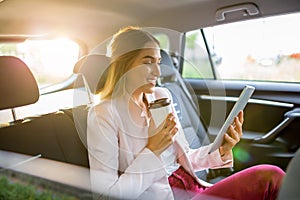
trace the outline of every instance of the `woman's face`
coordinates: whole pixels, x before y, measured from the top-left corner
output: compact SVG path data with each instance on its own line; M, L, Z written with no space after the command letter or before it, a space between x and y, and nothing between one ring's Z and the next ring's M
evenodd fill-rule
M126 75L126 88L130 93L137 92L149 93L153 93L156 82L158 78L161 74L160 69L160 65L161 57L160 50L159 46L155 43L154 42L150 42L145 44L145 49L144 49L140 51Z

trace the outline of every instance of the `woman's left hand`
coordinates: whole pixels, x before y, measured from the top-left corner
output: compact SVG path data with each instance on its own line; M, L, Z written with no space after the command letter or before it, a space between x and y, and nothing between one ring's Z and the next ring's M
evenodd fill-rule
M219 151L221 156L224 161L228 159L226 158L231 155L232 149L240 140L243 134L242 131L242 127L244 120L243 115L243 111L240 111L237 117L236 116L234 121L230 126L227 132L224 136L224 141L223 145L219 148Z

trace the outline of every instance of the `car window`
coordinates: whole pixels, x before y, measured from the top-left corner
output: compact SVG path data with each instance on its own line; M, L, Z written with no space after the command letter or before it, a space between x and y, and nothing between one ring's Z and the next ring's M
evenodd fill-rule
M40 89L47 86L64 81L65 80L72 75L74 64L78 59L80 51L79 45L74 41L67 39L50 39L46 40L32 39L21 42L6 42L0 43L0 55L9 55L18 57L26 63L34 75L38 83ZM54 112L61 108L67 107L71 107L73 103L72 94L70 96L70 89L65 91L58 92L51 94L41 95L38 102L31 105L19 107L15 109L16 114L18 118L24 118L30 116L34 116ZM13 121L11 110L7 109L0 111L0 124L11 121Z
M167 35L163 33L155 33L157 34L153 34L156 39L160 42L160 46L162 49L169 50L170 46L170 44L168 43L170 43L168 35Z
M64 80L72 74L74 65L78 59L80 50L79 45L75 42L70 39L59 39L29 39L23 42L10 42L0 43L0 55L9 55L18 57L26 63L31 70L35 77L38 83L40 88L60 82Z
M283 82L300 82L300 36L300 30L298 26L300 23L300 13L291 14L252 20L205 28L204 31L211 52L215 52L213 55L220 58L217 65L215 65L216 72L218 79L235 80L268 81Z
M183 60L183 65L182 74L183 78L193 78L210 79L214 78L214 77L211 65L208 54L206 50L205 44L200 30L196 30L194 31L186 32L185 45Z

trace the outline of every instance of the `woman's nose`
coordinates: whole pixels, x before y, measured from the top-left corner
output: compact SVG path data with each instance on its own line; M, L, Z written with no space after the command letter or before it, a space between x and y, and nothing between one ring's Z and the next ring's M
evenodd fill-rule
M152 74L158 77L162 74L161 73L160 64L159 63L155 63L154 65L153 63Z

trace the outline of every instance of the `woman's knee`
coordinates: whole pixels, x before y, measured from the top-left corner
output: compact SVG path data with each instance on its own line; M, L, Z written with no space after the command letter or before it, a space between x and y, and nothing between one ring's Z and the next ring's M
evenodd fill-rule
M253 171L254 169L254 173L256 177L266 181L270 181L274 182L281 183L282 180L285 175L285 173L282 169L277 166L273 165L264 164L262 165L258 165L252 168Z

